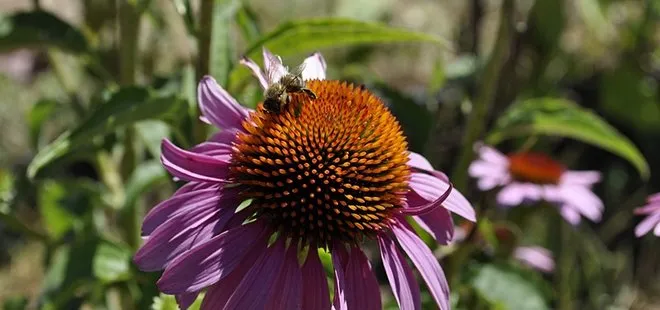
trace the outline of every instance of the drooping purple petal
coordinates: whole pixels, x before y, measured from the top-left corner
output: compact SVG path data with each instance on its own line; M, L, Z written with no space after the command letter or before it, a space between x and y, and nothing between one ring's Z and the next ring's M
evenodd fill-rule
M652 203L654 204L649 204L645 206L637 208L636 207L633 211L634 214L639 215L654 213L660 212L660 204L658 204Z
M589 219L595 222L599 221L601 219L604 206L602 202L592 191L585 187L580 185L563 185L558 188L565 203L571 206L577 211Z
M348 310L347 294L351 294L347 290L346 284L347 282L345 271L348 261L348 254L345 249L343 244L337 242L331 251L335 277L334 280L334 291L333 310Z
M231 273L207 289L206 294L201 306L201 310L209 310L224 309L227 302L247 273L254 265L256 261L267 249L266 243L265 245L255 247L251 250Z
M280 239L265 251L262 254L247 273L227 302L225 309L266 309L266 304L270 290L274 286L285 260L285 249L284 242Z
M302 268L302 285L303 289L302 298L302 309L330 309L330 303L328 287L325 273L317 252L315 249L310 249L308 254L307 259Z
M266 309L279 310L291 310L302 309L302 274L301 269L298 263L297 250L297 246L289 246L286 252L282 269L271 290L268 303L266 305Z
M555 264L552 254L548 249L541 247L535 246L530 247L517 247L514 251L513 256L518 260L524 264L530 267L538 270L544 272L549 273L554 270Z
M304 66L302 73L303 80L313 80L311 79L324 80L326 77L326 63L323 57L320 52L315 52L304 60L303 64Z
M646 234L651 231L654 227L659 226L660 222L660 213L656 213L648 216L637 225L635 229L635 236L640 237Z
M409 159L407 164L411 167L422 170L427 171L433 171L434 169L430 163L425 157L420 154L414 152L410 152L408 159Z
M256 246L262 246L266 237L266 228L260 222L256 222L226 231L203 244L194 248L177 258L168 265L157 284L162 292L170 294L175 294L198 291L217 282L232 272L250 250Z
M381 235L378 239L382 261L393 293L401 310L414 310L421 309L421 299L418 284L405 258L400 252L397 246L389 237Z
M208 200L213 198L220 199L220 186L209 183L203 183L207 186L201 187L197 185L201 183L188 183L181 188L170 198L158 204L148 212L143 221L142 228L142 236L149 236L156 228L168 220L179 215L190 212L198 208L199 204L205 204ZM200 189L194 190L193 185Z
M187 181L206 182L225 182L229 172L229 161L220 159L206 155L195 153L181 149L168 140L164 139L161 146L162 150L161 160L165 168L174 176Z
M190 151L194 153L201 154L215 158L224 161L230 161L232 153L232 145L228 144L213 142L203 142L193 147Z
M655 193L657 194L650 195L647 199L647 200L649 204L656 203L660 203L660 193Z
M451 186L450 184L434 176L423 173L413 172L409 184L411 189L428 202L432 202L438 200ZM457 190L451 190L445 200L441 203L443 207L461 216L470 221L476 221L476 214L473 208L467 199Z
M580 215L577 211L572 208L566 205L562 206L560 206L560 213L563 218L569 223L574 226L578 225L581 221L581 219Z
M187 310L192 304L196 299L199 294L199 292L195 292L193 293L189 293L177 294L175 297L176 300L178 305L181 310Z
M257 63L246 57L242 57L240 60L240 64L241 64L247 67L258 80L261 86L264 90L268 88L268 82L266 78L266 77Z
M284 66L280 57L271 53L269 50L264 47L262 50L264 62L264 70L266 74L266 78L268 85L276 83L280 80L282 76L286 75L288 72L287 68Z
M449 211L443 208L438 208L425 214L413 217L420 226L423 229L427 232L440 244L445 245L452 241L454 233L454 227L453 220ZM415 196L418 194L412 193L407 197ZM407 202L411 203L411 199L409 197Z
M380 293L377 279L371 269L368 259L362 251L362 250L356 247L352 247L347 259L345 265L341 265L343 274L343 277L336 277L335 282L342 297L339 303L334 305L336 309L354 309L377 310L382 309L380 298Z
M392 225L392 231L396 237L400 245L416 267L425 281L428 287L430 292L440 309L445 310L450 309L449 302L449 287L443 271L437 260L431 251L415 233L413 229L403 220L399 220L397 224Z
M208 227L215 230L219 233L234 215L234 208L228 208L218 209L217 204L227 204L227 201L235 202L236 196L228 197L216 195L208 198L198 203L195 210L190 212L184 213L170 219L156 229L149 237L146 242L136 253L134 259L135 263L144 271L155 271L164 269L169 263L181 254L195 246L195 242L200 231Z
M204 76L198 86L198 101L202 114L214 125L220 129L241 128L242 121L248 117L248 110L240 105L231 95L218 84L215 79L209 76Z

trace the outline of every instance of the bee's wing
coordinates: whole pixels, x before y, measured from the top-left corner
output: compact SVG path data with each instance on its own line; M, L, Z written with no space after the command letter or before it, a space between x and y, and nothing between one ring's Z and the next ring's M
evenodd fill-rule
M264 62L266 74L266 78L269 86L276 83L280 80L282 76L286 75L288 72L287 68L284 66L280 57L269 52L264 54Z
M307 64L303 62L303 63L298 66L289 72L293 75L296 76L303 78L302 77L302 73L304 70L306 65Z

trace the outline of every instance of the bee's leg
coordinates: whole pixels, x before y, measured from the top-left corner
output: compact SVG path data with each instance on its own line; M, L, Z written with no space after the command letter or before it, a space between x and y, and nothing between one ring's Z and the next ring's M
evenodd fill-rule
M303 92L312 99L316 99L317 97L315 93L311 90L307 88L301 88L302 93Z

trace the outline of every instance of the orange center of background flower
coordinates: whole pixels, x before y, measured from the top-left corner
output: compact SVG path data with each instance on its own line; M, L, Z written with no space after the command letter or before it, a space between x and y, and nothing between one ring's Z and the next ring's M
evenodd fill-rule
M291 93L291 102L278 114L265 112L261 104L243 125L247 133L238 133L233 157L232 174L236 181L247 186L242 196L254 199L251 205L258 218L267 220L274 228L288 237L296 238L320 247L331 246L333 241L356 242L367 236L371 236L388 227L394 212L403 205L410 175L407 159L407 145L400 126L381 100L365 89L344 82L308 80L307 86L318 96L313 100L303 93Z
M509 171L513 178L519 181L530 182L540 184L557 184L566 168L563 165L544 154L538 153L526 153L515 153L508 156L509 162Z

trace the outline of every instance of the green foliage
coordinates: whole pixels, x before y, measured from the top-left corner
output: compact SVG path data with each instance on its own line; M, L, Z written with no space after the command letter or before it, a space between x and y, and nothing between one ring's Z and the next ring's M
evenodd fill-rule
M93 262L93 272L95 277L105 282L114 282L129 279L131 275L130 270L131 252L129 249L107 242L102 242L97 247Z
M508 265L499 264L484 264L479 266L475 267L474 274L471 284L484 298L494 304L495 309L506 309L510 310L519 309L537 310L550 309L547 304L544 297L532 279L535 275L527 273Z
M551 98L537 98L523 101L513 105L499 118L495 127L486 140L490 143L497 143L507 138L516 136L543 135L566 137L582 141L612 152L629 161L639 172L644 179L649 177L649 166L641 153L631 141L595 114L567 100Z
M28 168L28 174L31 178L35 177L39 170L55 160L85 145L89 144L91 140L98 135L104 135L112 133L113 131L141 120L152 119L159 119L174 121L180 114L184 106L183 101L173 96L165 97L151 97L147 89L135 87L128 87L115 92L110 99L99 107L84 121L73 129L63 134L56 140L41 150L36 156Z

